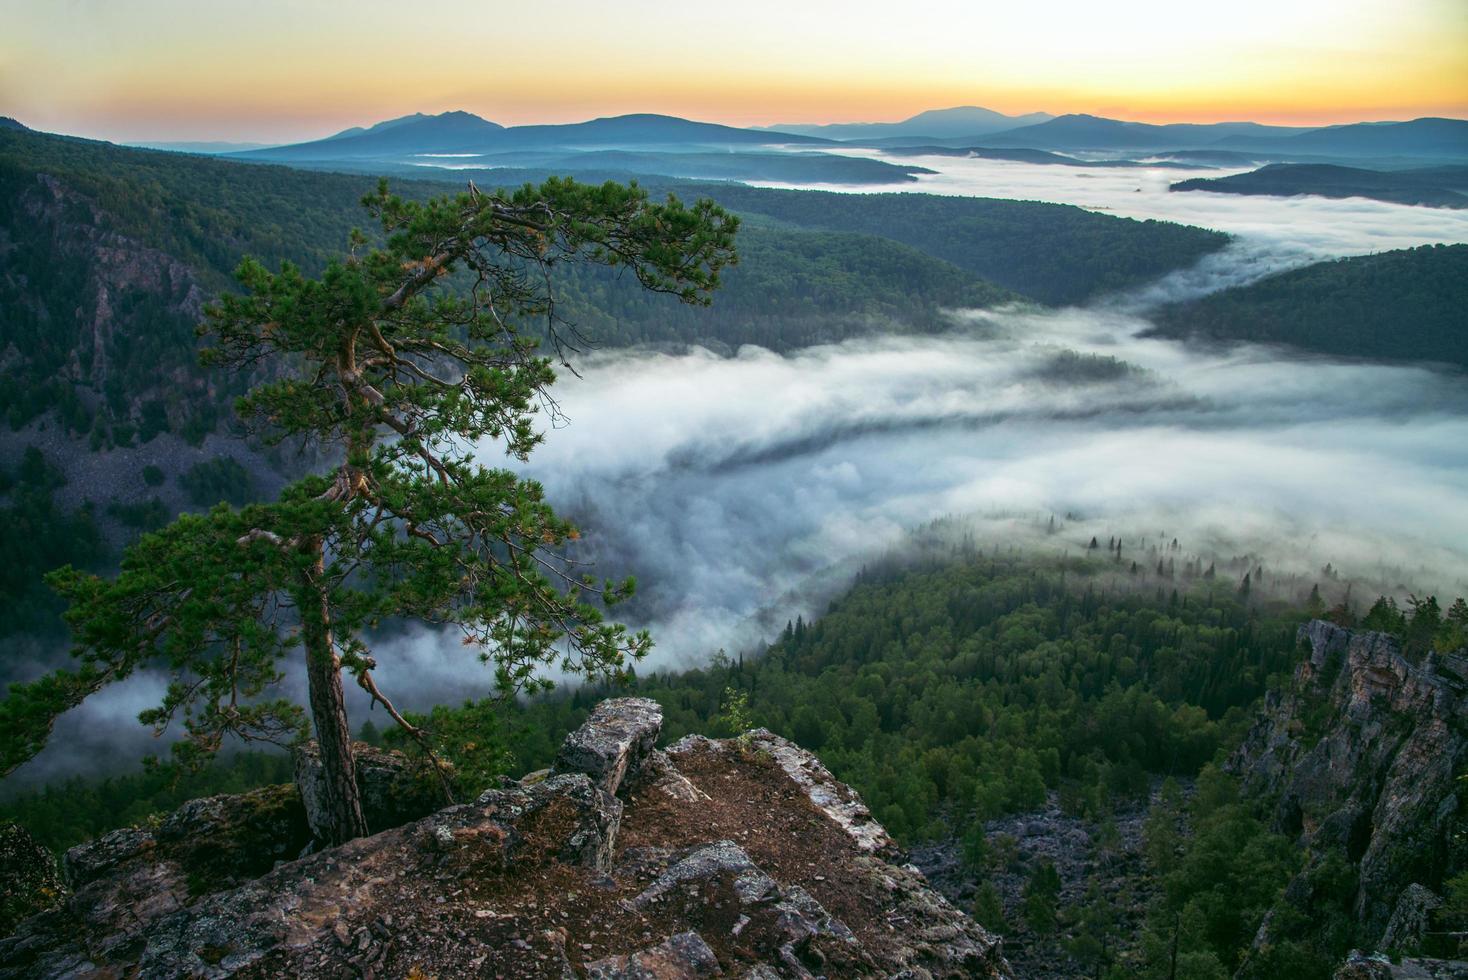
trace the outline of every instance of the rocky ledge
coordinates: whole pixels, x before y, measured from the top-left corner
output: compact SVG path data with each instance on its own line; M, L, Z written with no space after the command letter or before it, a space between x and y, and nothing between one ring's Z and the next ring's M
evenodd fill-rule
M1353 906L1363 939L1386 951L1412 952L1432 944L1456 947L1458 937L1432 934L1432 915L1443 879L1468 867L1468 828L1459 777L1468 761L1468 655L1462 652L1407 658L1395 637L1383 633L1348 630L1318 619L1300 628L1300 640L1310 651L1287 690L1268 695L1262 715L1230 762L1251 797L1275 800L1274 826L1309 848L1311 863L1285 888L1284 901L1306 910L1314 903L1311 869L1334 852L1358 869ZM1273 941L1275 917L1269 916L1254 943L1258 947Z
M998 940L938 895L910 865L857 797L808 753L763 729L734 740L686 739L660 752L661 711L651 700L604 701L561 750L556 767L348 844L262 869L234 863L203 876L182 870L207 834L228 838L228 813L248 813L253 852L268 862L301 841L267 839L272 818L299 835L296 794L276 788L277 800L214 798L204 812L164 821L200 827L189 850L160 845L157 831L120 831L67 855L74 890L58 907L25 920L0 946L0 977L352 977L748 978L877 977L1010 977Z

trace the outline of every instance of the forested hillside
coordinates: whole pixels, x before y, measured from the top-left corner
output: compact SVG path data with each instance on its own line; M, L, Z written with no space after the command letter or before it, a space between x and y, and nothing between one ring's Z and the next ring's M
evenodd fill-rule
M821 192L709 186L705 193L736 211L766 214L806 227L881 235L913 246L1010 289L1048 304L1076 304L1106 292L1136 285L1192 263L1225 245L1228 235L1170 222L1116 218L1069 205L920 194L855 195Z
M1246 559L1207 563L1171 544L1118 541L1084 559L1037 558L955 544L872 566L819 620L794 622L760 655L733 659L719 652L704 669L644 674L631 689L664 705L668 740L692 732L731 735L763 725L818 753L836 776L857 788L881 821L909 846L931 841L957 853L980 921L1013 937L1016 967L1063 964L1088 975L1167 977L1181 937L1185 976L1223 977L1248 959L1252 976L1328 977L1354 934L1350 910L1322 905L1315 920L1278 920L1290 939L1276 950L1248 954L1249 940L1307 857L1267 820L1273 798L1246 795L1218 764L1245 736L1265 689L1282 687L1308 652L1297 645L1296 626L1325 609L1317 588L1301 579L1275 579ZM0 809L58 848L197 796L290 778L285 758L247 754L176 782L163 770L94 783L79 781L13 800ZM561 740L610 689L590 686L509 708L488 703L437 709L426 719L467 797L498 779L549 765ZM1423 600L1404 612L1385 599L1364 615L1366 627L1400 631L1410 657L1461 644L1468 635L1468 608ZM1057 852L1033 847L1056 818L1084 833ZM1352 623L1364 614L1347 600L1330 614ZM1346 875L1350 871L1327 861L1310 875ZM385 734L368 722L360 736L380 745ZM387 742L412 750L391 731Z
M1387 360L1437 361L1468 368L1468 244L1426 246L1324 262L1274 275L1252 284L1163 309L1156 316L1156 333L1167 336L1284 344L1330 355Z
M1393 171L1380 171L1321 164L1272 164L1254 171L1217 178L1196 178L1172 184L1169 190L1278 196L1315 195L1333 198L1361 197L1401 204L1463 209L1468 207L1468 167L1440 167Z

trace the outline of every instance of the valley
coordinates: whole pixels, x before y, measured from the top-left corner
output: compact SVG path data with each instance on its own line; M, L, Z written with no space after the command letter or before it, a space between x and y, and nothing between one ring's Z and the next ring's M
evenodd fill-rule
M0 885L0 975L384 975L912 977L1385 980L1460 967L1468 941L1464 700L1468 692L1468 211L1458 201L1468 122L1431 116L1379 123L1136 122L1088 113L999 112L968 105L888 122L737 126L642 111L541 125L462 110L413 113L294 142L160 140L162 151L0 124L0 680ZM340 732L315 717L323 672L335 678ZM341 772L362 792L355 832L342 824Z

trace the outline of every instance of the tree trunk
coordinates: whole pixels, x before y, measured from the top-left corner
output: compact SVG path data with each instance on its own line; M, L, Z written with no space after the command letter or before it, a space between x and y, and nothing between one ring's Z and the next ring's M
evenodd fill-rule
M355 772L355 763L345 705L340 662L334 650L328 602L318 583L323 570L322 542L317 538L302 545L313 558L313 564L302 576L302 586L298 601L306 659L310 706L322 765L324 810L326 815L326 845L337 845L368 833Z

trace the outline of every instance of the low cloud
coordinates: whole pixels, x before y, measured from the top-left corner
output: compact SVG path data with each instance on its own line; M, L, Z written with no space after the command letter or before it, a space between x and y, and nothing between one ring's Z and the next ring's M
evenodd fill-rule
M911 528L953 514L993 544L1079 551L1092 535L1162 543L1176 536L1190 555L1257 555L1277 572L1312 578L1327 561L1368 587L1468 594L1468 388L1462 377L1425 367L1347 363L1251 345L1211 352L1144 336L1148 309L1325 256L1468 238L1468 214L1363 202L1166 193L1179 172L1063 168L934 158L946 172L918 189L1072 201L1135 216L1189 221L1237 233L1237 242L1193 268L1087 309L971 311L954 315L954 331L940 337L866 339L779 355L749 346L730 359L697 349L681 356L628 351L590 356L556 391L571 424L551 432L527 469L586 531L585 549L605 575L637 574L640 595L618 615L654 633L653 666L680 667L769 639L790 617L817 614L862 564L901 544ZM130 717L157 697L158 677L141 676L64 718L50 746L22 779L115 765L151 743ZM378 641L379 681L399 701L415 707L485 695L491 678L451 635L413 627ZM1060 534L1045 534L1051 514L1060 520ZM369 716L354 703L354 724Z

